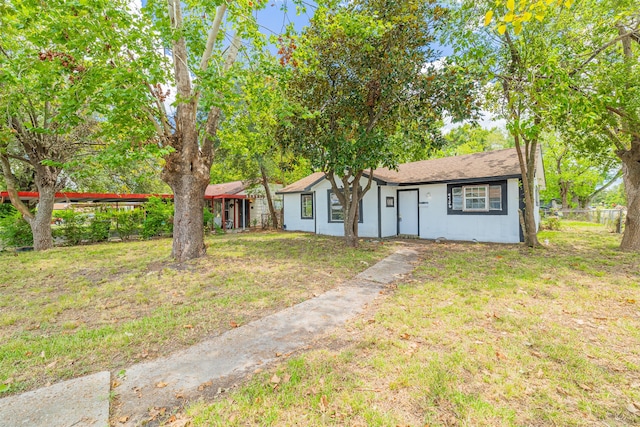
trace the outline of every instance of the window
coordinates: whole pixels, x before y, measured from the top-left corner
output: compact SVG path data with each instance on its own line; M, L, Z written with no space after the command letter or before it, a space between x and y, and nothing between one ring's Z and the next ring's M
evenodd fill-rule
M463 187L464 197L464 201L463 210L468 211L487 211L487 186L475 186L473 187Z
M328 201L329 213L328 222L344 222L344 211L342 206L337 196L334 194L332 190L328 190ZM358 222L361 223L363 222L363 203L360 199L359 205L358 218Z
M506 204L506 181L496 183L486 184L457 185L455 184L448 184L448 214L480 214L503 215L507 215Z
M452 204L452 209L455 210L462 210L463 205L462 188L463 187L454 187L451 194L453 199Z
M386 199L386 207L394 207L395 203L395 201L394 197L391 196L387 196Z
M343 208L337 196L332 192L330 192L329 197L329 207L330 211L329 222L344 222L344 215Z
M314 215L313 194L301 194L301 219L313 219Z
M502 210L502 187L499 185L491 185L489 188L489 210Z

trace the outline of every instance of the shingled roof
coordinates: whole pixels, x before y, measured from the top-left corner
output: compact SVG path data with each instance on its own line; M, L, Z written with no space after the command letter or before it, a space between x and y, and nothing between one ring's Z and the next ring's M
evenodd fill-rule
M383 168L379 168L374 171L374 177L390 184L407 184L430 183L462 180L512 176L521 175L517 153L514 147L509 149L458 156L426 160L399 165L398 171Z
M448 157L401 164L397 171L386 168L379 168L374 171L373 175L375 179L383 183L395 185L417 184L462 181L472 179L480 179L502 177L513 177L521 175L517 152L514 148L495 151L476 153L467 155ZM324 173L317 172L282 189L277 193L293 193L309 191L312 186L324 179Z
M324 172L316 172L285 187L278 191L277 190L277 194L290 193L296 193L308 191L317 183L321 181L325 178Z
M209 197L207 198L223 195L234 195L244 190L247 186L241 181L233 181L235 182L224 183L220 184L208 185L205 191L205 197Z

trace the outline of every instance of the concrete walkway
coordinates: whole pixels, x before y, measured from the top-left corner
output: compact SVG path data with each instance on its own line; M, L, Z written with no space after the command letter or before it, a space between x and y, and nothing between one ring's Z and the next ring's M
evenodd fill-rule
M149 419L155 408L174 408L205 394L210 394L247 374L276 360L281 355L302 349L316 337L342 325L362 310L364 306L375 298L385 285L412 271L418 254L410 249L401 249L337 288L287 309L248 324L169 356L129 367L119 385L111 391L111 377L108 371L56 384L52 386L0 400L0 426L13 427L27 426L36 427L53 427L108 426L110 394L115 394L118 404L113 410L114 419L122 426L137 426Z

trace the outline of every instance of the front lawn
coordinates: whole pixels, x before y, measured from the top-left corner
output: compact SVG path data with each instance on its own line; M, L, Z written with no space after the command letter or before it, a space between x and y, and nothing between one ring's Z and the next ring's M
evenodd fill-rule
M57 381L103 370L116 371L133 363L161 356L302 301L336 286L386 256L391 250L390 245L364 242L358 250L346 248L341 239L298 233L257 233L207 237L208 253L204 258L178 265L170 259L171 239L59 248L40 253L0 253L0 387L0 396L22 391Z
M620 236L589 224L562 222L562 230L541 232L540 241L549 240L546 248L532 250L516 245L416 242L424 258L414 275L350 324L325 339L324 348L294 358L266 373L258 374L250 382L217 401L194 404L183 417L191 418L195 426L275 425L418 426L623 426L640 425L640 256L618 251Z

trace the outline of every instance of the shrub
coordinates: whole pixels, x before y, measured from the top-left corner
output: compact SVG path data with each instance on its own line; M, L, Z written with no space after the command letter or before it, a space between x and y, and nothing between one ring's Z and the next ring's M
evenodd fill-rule
M84 240L87 240L91 242L100 242L108 240L111 226L111 219L112 215L108 212L96 212L94 216L89 218L89 225L85 229L83 234Z
M203 214L203 221L205 229L213 229L214 225L214 214L206 207L204 207Z
M61 224L58 228L53 230L54 237L63 239L65 245L76 245L82 242L87 237L84 229L87 218L86 214L81 213L71 209L65 209L67 210L54 211L53 216L62 220Z
M0 240L4 247L8 247L33 246L33 238L30 226L29 225L18 211L11 207L11 209L3 208L2 212L0 212Z
M127 240L131 238L131 236L138 234L142 227L143 210L138 209L134 209L132 210L119 210L113 211L113 216L115 220L115 229L119 237L123 240Z
M559 218L557 217L550 217L546 219L546 222L544 228L548 229L549 230L555 230L557 231L561 229L561 223Z
M143 205L146 213L142 227L142 237L147 239L156 236L163 234L172 234L173 228L173 215L174 211L172 202L156 197L152 197Z

